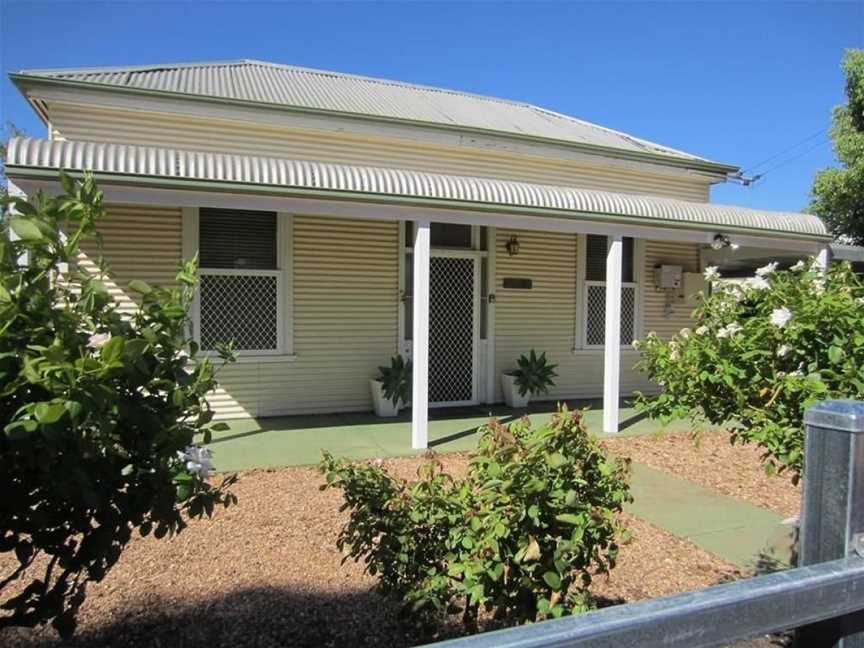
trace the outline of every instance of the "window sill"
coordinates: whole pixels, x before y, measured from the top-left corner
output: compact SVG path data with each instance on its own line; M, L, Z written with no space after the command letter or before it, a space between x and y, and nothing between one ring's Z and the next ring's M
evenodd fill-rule
M595 347L591 348L575 348L571 349L571 353L574 355L599 356L605 353L604 347ZM637 355L641 352L630 345L620 347L620 353L623 355Z
M236 364L257 363L282 363L293 362L299 357L295 354L243 354L242 352L238 352L236 360Z
M236 352L235 364L264 363L284 363L293 362L299 357L295 354L252 354L240 352ZM219 355L209 352L201 352L198 357L207 358L211 360L219 360Z

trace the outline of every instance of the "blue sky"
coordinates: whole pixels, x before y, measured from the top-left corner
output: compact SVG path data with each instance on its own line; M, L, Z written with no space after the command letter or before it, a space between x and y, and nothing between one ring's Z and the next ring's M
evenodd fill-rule
M720 161L751 167L789 148L795 148L755 170L768 170L764 179L751 188L725 184L714 189L713 200L772 209L801 210L805 205L814 172L834 162L826 136L832 107L844 98L840 62L844 48L864 46L864 2L595 3L436 3L152 2L0 1L0 66L2 70L2 122L11 121L32 135L43 135L44 128L5 76L7 72L25 68L137 64L243 58L253 58L404 80L523 100Z

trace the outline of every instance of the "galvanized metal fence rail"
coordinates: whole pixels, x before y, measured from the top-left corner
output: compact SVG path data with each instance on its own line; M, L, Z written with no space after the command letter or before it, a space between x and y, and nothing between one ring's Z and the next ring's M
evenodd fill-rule
M806 412L806 475L804 484L799 563L798 568L696 591L614 607L565 618L438 643L435 648L605 648L652 647L697 648L721 646L769 632L796 629L796 645L805 648L864 648L864 461L864 401L824 401Z

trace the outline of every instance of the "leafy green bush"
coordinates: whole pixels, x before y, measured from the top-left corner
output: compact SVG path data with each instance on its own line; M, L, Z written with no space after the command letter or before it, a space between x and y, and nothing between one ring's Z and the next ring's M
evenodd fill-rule
M412 371L410 361L406 362L400 354L392 357L390 366L379 366L379 370L380 374L378 379L382 384L382 389L384 396L395 405L398 406L400 402L405 403L410 402L410 394L412 379Z
M18 562L0 577L3 611L0 626L35 625L51 621L62 637L74 633L76 612L84 598L87 581L100 581L116 562L134 530L160 538L183 530L186 517L210 516L215 505L235 502L228 489L231 477L215 488L205 480L212 468L209 451L192 444L198 434L209 442L212 414L203 396L216 385L212 362L196 357L197 346L186 338L186 314L195 280L195 263L186 263L177 276L178 288L168 290L133 281L130 287L142 294L142 307L130 318L119 315L102 279L82 272L76 277L59 272L76 259L81 241L95 232L95 220L103 214L102 195L90 176L77 183L62 175L64 193L55 198L37 194L31 201L5 197L2 206L14 209L4 221L0 246L0 412L4 426L0 438L0 552L14 552Z
M615 565L618 539L623 530L618 515L625 503L631 500L628 483L629 463L608 458L594 437L587 433L581 413L561 409L547 425L534 429L526 417L508 426L493 420L481 430L478 448L463 479L456 479L445 473L439 460L431 453L418 472L419 480L411 483L395 478L379 466L336 459L326 452L320 466L328 481L322 488L341 488L350 517L338 538L339 549L348 548L350 557L364 561L368 572L379 577L380 591L401 598L412 617L430 623L439 622L449 613L462 610L465 625L474 628L481 607L501 618L522 622L577 612L590 607L588 589L595 574L605 573Z
M544 352L539 355L532 349L528 356L522 355L517 361L517 368L509 373L515 377L515 383L521 396L528 394L532 396L548 393L549 387L554 386L553 378L557 375L554 369L558 366L549 363Z
M693 316L698 320L695 330L685 329L666 342L651 334L641 343L642 357L638 365L663 387L658 397L640 397L640 404L650 415L665 419L685 417L704 418L716 425L734 421L732 441L754 442L764 451L763 458L769 472L788 470L796 483L803 469L803 413L811 405L824 398L861 398L864 388L864 281L845 264L833 264L824 277L815 263L801 261L787 271L778 271L775 263L759 269L756 276L741 283L721 282L715 268L706 270L706 278L713 282L713 294L702 299Z

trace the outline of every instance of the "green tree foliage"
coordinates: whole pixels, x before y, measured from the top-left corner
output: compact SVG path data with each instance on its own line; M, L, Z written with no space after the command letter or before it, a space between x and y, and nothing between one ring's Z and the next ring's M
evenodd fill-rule
M594 575L605 573L615 565L619 537L623 532L618 515L630 497L628 482L629 462L608 458L594 437L587 433L581 413L561 409L547 425L533 429L527 417L508 426L493 420L481 430L478 449L463 480L451 477L432 453L418 472L419 480L410 483L392 476L382 467L336 459L326 452L320 466L329 487L342 489L350 516L338 539L339 549L348 548L350 558L364 561L367 572L378 576L381 592L400 597L410 618L430 624L440 623L448 613L462 611L464 624L473 630L481 607L509 620L522 622L568 614L590 607L588 589Z
M840 168L831 168L821 171L816 175L811 193L812 201L809 209L825 221L834 235L859 245L864 244L864 50L847 50L843 65L846 76L846 104L835 108L831 133L835 155L841 164Z
M212 514L215 505L237 501L228 489L233 477L214 487L205 480L211 467L208 450L192 445L196 437L209 441L212 414L203 396L216 385L212 362L195 358L197 348L186 337L186 314L195 280L195 263L185 263L177 276L178 288L164 289L133 281L129 287L141 294L141 308L130 318L121 316L100 277L67 272L84 238L94 235L96 221L102 214L102 195L90 176L78 183L62 175L63 193L55 198L37 194L31 201L7 197L1 200L6 216L0 238L0 417L3 427L0 433L0 552L15 552L14 566L0 575L0 626L41 624L50 621L62 636L71 635L87 582L103 579L135 532L160 538L183 530L186 519Z
M733 421L732 440L755 443L764 451L763 458L768 472L788 470L796 483L803 470L803 413L808 407L825 398L861 398L864 394L864 281L845 264L833 264L825 276L810 262L800 262L788 271L777 271L774 263L760 269L755 277L739 284L719 281L716 269L708 268L705 276L715 284L711 295L702 299L694 314L699 326L692 331L686 328L666 342L651 334L640 345L643 354L638 366L663 387L658 397L640 397L640 404L650 415L666 419L692 417L720 425Z

